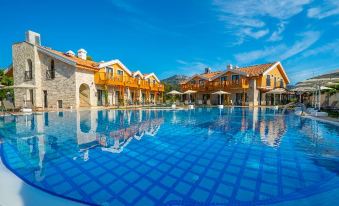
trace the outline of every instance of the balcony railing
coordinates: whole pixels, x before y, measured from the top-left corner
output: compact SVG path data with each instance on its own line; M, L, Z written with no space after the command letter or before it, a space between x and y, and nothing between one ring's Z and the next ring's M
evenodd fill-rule
M25 71L25 73L24 77L26 81L31 80L32 80L32 71Z
M129 87L134 88L146 89L150 89L153 91L164 91L164 85L156 83L157 84L149 83L149 82L142 79L135 78L131 77L124 77L119 75L115 76L114 76L110 73L102 72L98 72L96 73L95 74L95 83L103 85L102 84L115 86L116 85Z
M47 70L46 73L46 78L49 79L54 79L55 77L55 70Z
M220 90L224 89L237 88L247 88L249 87L248 80L246 79L236 79L238 80L219 81L209 82L205 84L187 84L181 85L182 90L186 90L205 91Z

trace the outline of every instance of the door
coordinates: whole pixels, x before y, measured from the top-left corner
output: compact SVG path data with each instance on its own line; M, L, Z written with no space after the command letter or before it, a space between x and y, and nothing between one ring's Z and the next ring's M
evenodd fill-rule
M120 96L120 92L118 91L116 91L115 94L115 105L118 105L119 103Z
M47 90L45 90L43 91L44 95L44 108L47 108L48 106L48 99L47 95L48 97Z
M97 90L98 100L97 104L98 106L102 106L103 104L103 96L102 98L103 94L103 90Z

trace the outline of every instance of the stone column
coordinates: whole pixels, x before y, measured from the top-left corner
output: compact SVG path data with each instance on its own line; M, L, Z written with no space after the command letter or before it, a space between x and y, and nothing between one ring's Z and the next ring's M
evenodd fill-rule
M259 92L256 86L256 79L252 79L251 81L250 79L248 93L247 92L248 97L248 102L249 106L258 106L258 102Z

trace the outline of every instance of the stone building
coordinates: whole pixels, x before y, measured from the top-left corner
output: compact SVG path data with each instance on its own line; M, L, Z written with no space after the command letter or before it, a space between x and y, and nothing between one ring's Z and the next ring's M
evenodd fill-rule
M25 41L13 44L12 49L12 66L9 71L13 76L15 86L28 86L32 87L26 89L20 88L14 89L15 107L23 107L25 102L30 102L34 107L41 108L75 108L83 106L96 106L107 105L128 104L156 103L162 101L162 95L164 88L154 73L151 75L143 75L140 71L132 72L118 60L113 60L106 62L96 62L87 60L87 52L83 49L79 49L76 55L73 51L61 52L41 45L41 39L40 34L28 30ZM145 94L144 98L136 95L132 98L130 93L131 88L136 92ZM115 75L112 70L114 67L118 68ZM118 79L123 72L124 78ZM105 76L105 81L98 77ZM131 81L136 82L136 84L131 84ZM134 78L136 74L139 78Z

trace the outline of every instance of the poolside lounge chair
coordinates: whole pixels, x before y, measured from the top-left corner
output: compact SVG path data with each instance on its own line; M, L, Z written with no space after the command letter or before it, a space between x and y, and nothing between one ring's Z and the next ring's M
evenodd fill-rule
M16 109L13 103L7 100L5 100L2 102L3 104L4 111L10 111L10 109L13 113Z

